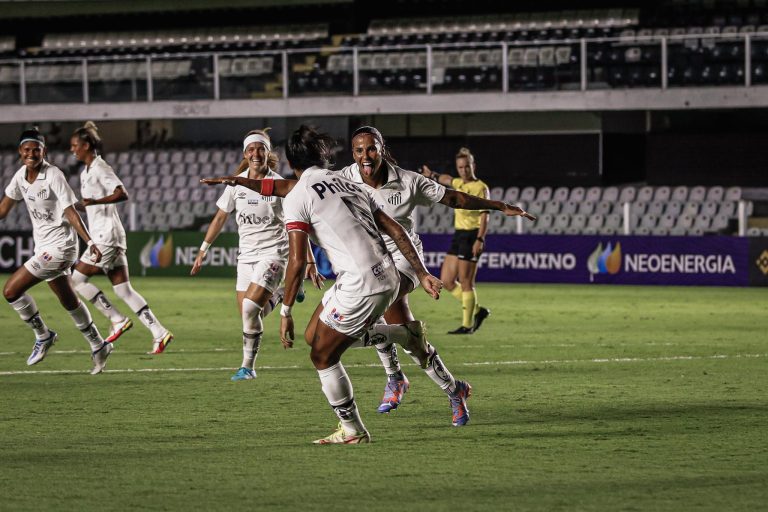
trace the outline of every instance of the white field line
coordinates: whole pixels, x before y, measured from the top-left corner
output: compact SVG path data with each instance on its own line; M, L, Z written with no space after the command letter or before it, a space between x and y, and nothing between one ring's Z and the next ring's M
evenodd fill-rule
M709 356L666 356L642 358L599 358L587 359L535 360L492 361L480 362L470 362L458 363L459 366L501 366L526 365L589 364L624 363L663 362L712 360L744 359L767 358L768 354L718 354ZM144 373L232 371L238 369L234 367L200 367L196 368L154 368L105 370L105 373ZM21 371L0 371L0 376L30 375L43 374L84 374L90 372L87 370L25 370ZM260 366L258 370L277 370L310 369L310 367L295 365L287 366ZM379 364L347 364L346 368L379 368ZM415 366L415 364L409 364L405 366Z

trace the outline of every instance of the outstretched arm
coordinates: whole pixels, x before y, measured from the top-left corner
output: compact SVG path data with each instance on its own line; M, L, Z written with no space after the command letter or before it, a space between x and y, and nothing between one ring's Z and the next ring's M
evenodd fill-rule
M435 299L439 299L439 293L443 286L441 281L429 273L421 260L413 243L404 228L380 209L374 213L374 219L377 226L380 231L390 236L408 262L415 271L424 290Z
M443 174L432 171L428 166L424 165L421 168L421 174L428 178L433 180L439 183L444 186L449 187L451 186L453 181L453 177L447 174Z
M248 188L266 196L270 196L285 197L293 188L297 182L296 180L281 179L275 180L272 179L258 180L236 176L229 177L204 178L199 181L205 184L212 185L221 184L234 186L239 185Z
M475 196L447 188L445 194L439 202L455 209L478 210L496 210L501 212L508 216L522 216L530 220L536 220L535 216L516 206L500 201L491 200Z
M75 229L81 239L87 243L94 258L94 261L98 263L101 259L102 255L98 248L92 240L91 237L80 216L75 209L74 205L70 205L64 209L64 215L68 221Z

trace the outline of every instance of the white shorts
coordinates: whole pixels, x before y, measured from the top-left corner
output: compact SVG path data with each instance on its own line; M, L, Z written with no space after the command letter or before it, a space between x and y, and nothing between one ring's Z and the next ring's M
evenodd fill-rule
M419 287L420 283L415 270L399 250L391 254L395 263L395 266L399 272L409 278L413 283L413 288L415 289ZM423 248L421 241L414 243L419 259L424 263Z
M77 251L69 251L63 252L54 248L40 248L35 251L35 255L25 262L24 266L29 272L40 280L51 281L62 276L71 274L71 268L77 260Z
M322 302L324 308L320 316L320 320L334 330L353 338L359 338L376 323L395 300L398 292L395 286L392 291L366 296L355 295L338 289L335 284L324 294Z
M284 277L286 262L282 260L275 259L273 260L264 260L252 263L238 263L237 268L236 292L245 292L252 282L266 289L273 294Z
M124 249L114 246L96 245L101 252L102 256L101 260L97 263L93 258L90 248L86 248L80 259L80 261L89 265L95 266L105 271L111 270L115 268L124 267L128 266L127 258Z

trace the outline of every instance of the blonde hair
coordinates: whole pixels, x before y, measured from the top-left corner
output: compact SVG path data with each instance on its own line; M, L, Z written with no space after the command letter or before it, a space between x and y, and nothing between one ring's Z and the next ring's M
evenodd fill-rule
M276 152L273 150L267 152L267 168L273 171L276 171L279 162L279 158ZM265 136L271 143L271 139L267 133L271 128L268 127L261 130L252 130L245 134L244 139L250 135L257 134ZM249 168L249 163L247 158L243 158L239 164L234 174L238 175Z
M72 136L77 137L80 141L88 143L92 151L96 152L100 150L102 145L102 140L99 135L97 125L92 121L86 121L83 126L75 130Z
M467 147L461 147L455 157L455 159L466 158L470 166L475 167L475 157Z

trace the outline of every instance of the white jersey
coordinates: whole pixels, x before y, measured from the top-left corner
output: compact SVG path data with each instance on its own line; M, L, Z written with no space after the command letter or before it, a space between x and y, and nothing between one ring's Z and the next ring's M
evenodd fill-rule
M339 171L344 177L363 186L373 197L380 209L402 225L411 238L415 245L419 246L420 240L414 229L414 211L417 205L429 206L442 200L446 190L444 186L416 172L405 170L387 163L381 163L387 168L387 181L379 188L374 188L364 183L358 165L355 163L344 168ZM394 241L387 234L382 234L389 251L394 254L399 251Z
M299 230L309 234L313 242L325 250L337 276L336 287L347 293L366 296L390 291L399 285L399 276L391 257L374 222L373 213L379 209L369 194L360 186L342 177L338 172L312 167L305 171L293 189L284 200L286 227L288 231Z
M44 160L42 167L35 181L30 184L26 179L26 166L21 167L14 175L10 183L4 191L7 196L16 201L24 201L31 219L36 252L42 248L56 248L64 253L77 252L78 246L76 231L63 214L65 208L74 205L77 199L61 170Z
M88 205L86 211L90 233L94 242L100 245L116 247L126 250L127 246L125 229L118 214L117 203ZM85 199L100 199L114 193L117 187L124 187L123 183L117 176L115 171L98 155L90 165L84 168L81 174L81 196Z
M287 259L288 253L288 240L284 225L283 199L275 196L264 196L248 188L240 186L227 186L224 192L216 204L218 208L227 213L235 212L239 238L239 252L238 261L242 263L253 263L265 259ZM265 176L270 179L284 179L270 169ZM239 177L248 177L247 169Z

